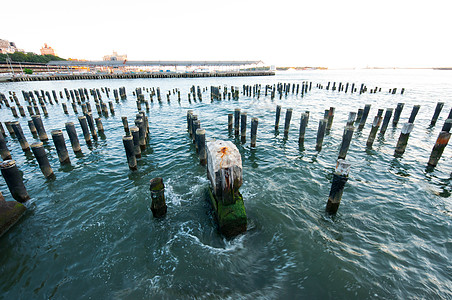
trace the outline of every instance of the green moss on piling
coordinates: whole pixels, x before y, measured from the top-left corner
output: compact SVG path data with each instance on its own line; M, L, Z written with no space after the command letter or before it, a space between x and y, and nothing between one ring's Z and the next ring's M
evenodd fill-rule
M11 227L15 224L26 211L26 207L22 204L18 202L14 201L0 201L0 237Z
M220 232L225 236L229 238L237 235L246 231L247 222L247 218L243 199L242 195L238 191L234 197L234 203L227 205L222 204L221 201L217 201L214 196L211 189L209 187L209 195L210 201L215 211L218 223Z

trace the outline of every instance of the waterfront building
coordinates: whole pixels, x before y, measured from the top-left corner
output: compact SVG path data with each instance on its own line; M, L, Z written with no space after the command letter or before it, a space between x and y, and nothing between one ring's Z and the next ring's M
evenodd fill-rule
M0 53L3 54L11 54L17 52L25 52L21 49L18 49L15 44L14 42L10 42L7 40L0 39Z
M40 49L41 55L54 55L54 56L56 55L54 50L51 46L50 48L46 43L43 45L45 46Z
M103 61L125 61L127 60L127 56L126 54L122 55L118 55L116 51L115 52L114 50L112 55L107 55L103 56Z

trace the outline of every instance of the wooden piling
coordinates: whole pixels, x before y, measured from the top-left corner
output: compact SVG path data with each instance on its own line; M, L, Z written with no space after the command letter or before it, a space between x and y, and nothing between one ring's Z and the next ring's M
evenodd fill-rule
M398 123L404 106L404 103L398 103L396 108L394 112L393 123L393 127L397 126Z
M290 124L293 110L294 109L290 108L288 109L287 109L285 118L284 135L287 139L289 132Z
M36 142L31 144L31 147L32 151L45 178L51 178L55 177L54 173L51 167L45 150L42 142Z
M23 151L26 152L30 150L29 144L28 143L26 139L20 124L18 121L12 122L12 126L16 136L20 144Z
M414 123L414 121L417 115L420 108L420 105L414 105L412 109L408 123Z
M139 128L135 126L130 128L130 133L133 139L134 149L134 153L136 157L137 158L141 158L141 149L140 145Z
M167 211L167 206L165 202L164 190L165 188L163 181L163 179L159 177L150 180L150 189L152 202L151 203L151 210L153 214L154 217L159 218L160 218L166 215Z
M331 215L336 214L343 194L343 190L348 178L351 164L342 159L338 159L334 174L333 175L333 179L326 207L326 213Z
M93 140L97 140L98 138L98 137L95 125L93 115L92 117L92 112L91 114L90 112L85 115L88 123L89 129L90 129Z
M240 130L241 136L241 141L244 143L246 140L246 128L247 118L247 114L248 113L244 112L240 114L241 124L241 132Z
M82 116L78 117L79 122L82 129L83 135L85 140L88 145L91 145L91 139L89 130L87 121L85 116Z
M228 116L228 132L232 132L233 124L233 114L229 113Z
M257 132L258 124L258 119L257 117L253 117L251 121L251 142L250 146L252 147L256 147Z
M209 196L218 221L220 232L227 237L232 237L246 231L247 219L242 195L240 194L239 189L243 182L242 173L242 163L240 154L237 148L232 142L216 140L207 143L207 157L208 163L207 172L207 176L211 184L212 189L209 192Z
M433 167L437 166L438 162L440 159L444 150L448 143L450 139L451 135L450 131L452 123L452 119L447 119L443 127L443 130L440 132L435 144L432 150L428 163L429 166Z
M377 132L382 121L382 117L380 115L376 115L378 116L375 116L369 136L366 144L367 148L371 148L374 142Z
M306 129L308 123L309 115L308 113L302 113L300 118L299 137L299 146L303 147L304 146L304 142Z
M43 142L48 141L48 137L45 130L41 117L38 115L33 115L32 118L33 122L38 133L39 139Z
M235 135L237 135L239 134L240 118L240 111L242 111L238 108L236 108L234 112L234 123Z
M327 121L326 119L322 119L320 120L319 121L319 125L317 134L316 145L316 151L321 151L324 137L326 128Z
M131 136L124 136L123 139L123 144L125 148L126 155L128 163L129 169L133 171L137 170L137 164L135 150L133 149L137 148L134 145L133 137ZM137 129L134 127L132 127L132 129ZM138 144L138 148L139 150L139 146Z
M127 134L125 135L130 135L129 127L128 124L127 117L123 116L124 117L121 117L125 133Z
M23 182L22 176L18 169L14 160L7 160L0 163L0 168L1 172L13 197L17 201L23 203L30 199L30 198Z
M414 127L414 124L410 123L405 123L402 128L401 133L398 140L395 150L395 154L393 155L401 155L404 153L408 142L409 136Z
M64 124L69 137L71 144L72 147L75 154L81 152L81 149L78 137L76 131L75 126L73 122L68 122Z
M430 126L435 126L438 118L442 109L444 105L444 102L438 102L436 106L434 114L431 120Z
M201 165L206 165L207 163L206 145L205 134L206 130L202 128L198 128L200 129L197 129L195 134L197 135L197 144L198 154L200 161Z
M362 118L361 116L359 127L358 125L358 130L362 130L364 127L370 110L371 106L370 104L366 104L364 108Z
M12 158L9 150L7 146L6 141L3 134L0 131L0 155L3 161L8 160L9 160Z
M393 112L393 108L387 108L386 111L383 121L382 126L380 132L381 135L384 135L386 131Z
M51 133L54 144L61 164L70 164L70 160L68 152L66 146L64 136L62 130L53 130Z
M279 126L280 115L281 111L281 106L279 105L277 105L276 110L275 128L275 130L278 130Z
M331 131L332 126L333 122L335 109L334 107L330 107L329 111L328 112L328 116L326 129L328 132Z
M338 159L345 159L350 146L354 131L355 127L352 125L347 125L344 130L342 141L339 152Z

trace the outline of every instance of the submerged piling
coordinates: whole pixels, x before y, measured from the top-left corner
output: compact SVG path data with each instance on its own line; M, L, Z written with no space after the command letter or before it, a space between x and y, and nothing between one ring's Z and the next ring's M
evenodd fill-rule
M26 139L20 124L17 120L16 122L13 122L12 125L14 131L19 142L23 151L26 152L30 150L29 144L28 143Z
M281 111L281 106L279 105L277 105L276 110L275 128L275 130L278 130L279 126L280 115Z
M333 179L326 207L326 213L330 214L336 214L343 194L343 190L346 183L347 182L351 164L342 159L338 159L334 174L333 175Z
M22 176L18 169L14 160L7 160L0 163L0 167L2 175L3 176L8 187L12 195L15 200L22 203L27 201L30 198L23 182Z
M400 135L396 146L394 155L401 155L404 153L408 142L409 136L414 127L414 124L410 123L405 123L402 128L401 133Z
M38 115L33 115L32 118L34 124L38 133L39 139L43 142L48 141L48 137L44 128L41 117Z
M288 109L287 109L285 118L284 135L287 139L289 132L290 124L293 110L294 109L290 108Z
M306 129L308 123L309 115L308 113L302 113L300 119L299 138L299 146L304 146L304 142Z
M258 124L258 119L257 117L253 117L251 121L251 142L250 146L252 147L256 147L257 132Z
M404 106L404 103L398 103L396 108L394 112L393 123L393 127L397 126L398 123Z
M442 109L444 105L444 102L438 102L436 106L434 114L431 120L430 126L435 126L438 118Z
M349 148L350 146L354 131L355 127L352 125L347 125L344 130L342 141L339 152L338 159L345 159Z
M123 142L125 149L127 159L129 168L131 171L137 170L137 164L135 152L134 148L135 148L132 136L124 136L123 138Z
M316 151L321 151L324 137L326 128L327 121L326 119L322 119L320 120L319 121L319 125L317 134L316 145Z
M69 156L65 142L64 136L62 130L53 130L51 133L54 144L61 164L70 164L70 160Z
M45 150L42 142L36 142L32 144L31 143L31 148L34 155L43 174L46 178L51 178L55 176L53 171L51 167Z
M434 167L437 166L438 162L442 156L443 152L449 141L451 136L450 132L452 123L452 119L447 119L439 135L433 148L428 162L428 166Z
M78 153L81 152L81 149L78 137L76 131L75 126L73 122L68 122L64 124L69 137L74 153Z
M0 155L3 161L4 160L9 160L12 158L9 150L7 146L6 141L2 133L0 131Z
M150 180L150 189L152 202L151 205L151 210L153 214L154 217L159 218L164 216L167 212L167 206L165 202L164 190L165 188L162 177L158 177Z

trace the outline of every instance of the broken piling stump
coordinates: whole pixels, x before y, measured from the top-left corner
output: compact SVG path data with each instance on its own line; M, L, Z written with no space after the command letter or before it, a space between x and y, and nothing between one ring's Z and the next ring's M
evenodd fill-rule
M242 195L240 194L239 189L243 182L242 173L242 162L240 154L237 148L232 142L218 140L207 143L207 176L211 184L211 188L209 192L210 199L216 215L220 232L227 237L233 237L245 231L246 231L247 219Z

